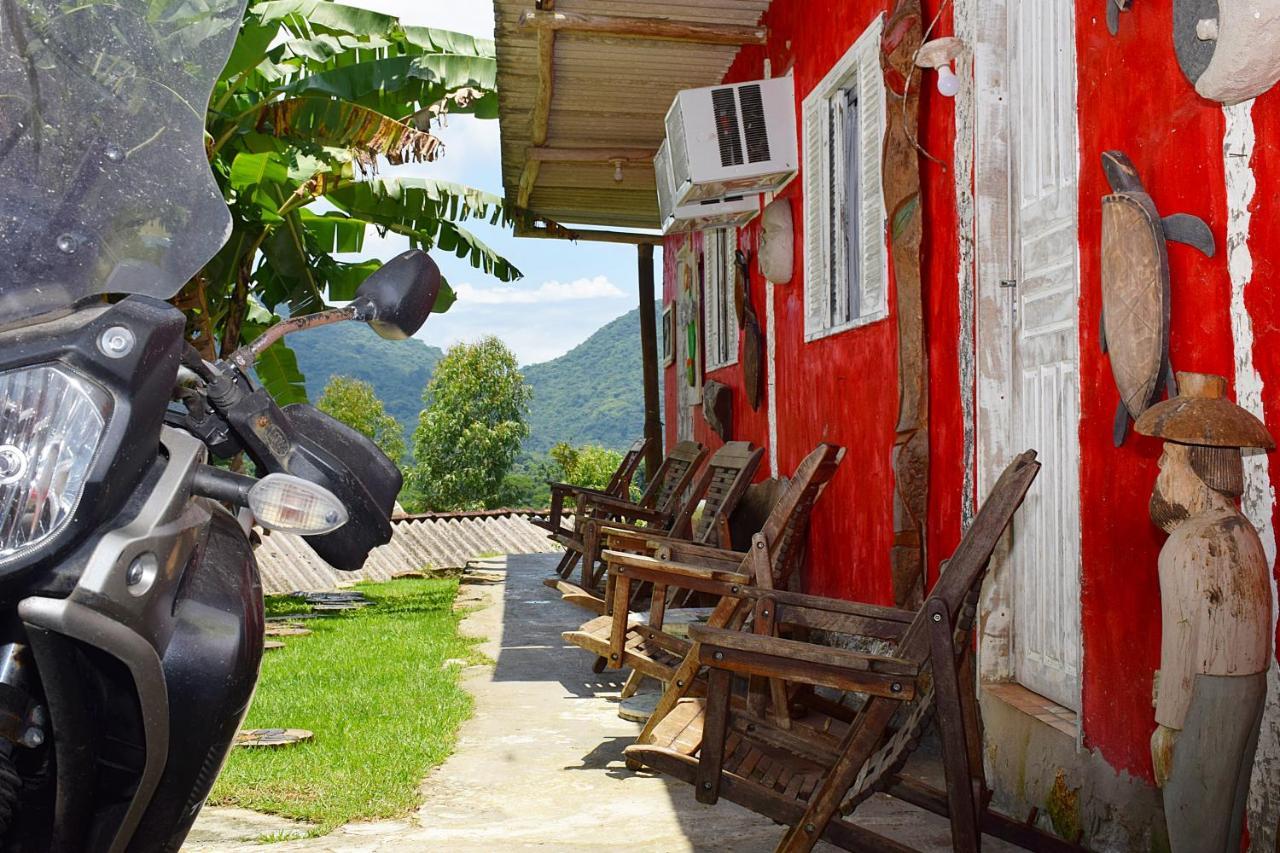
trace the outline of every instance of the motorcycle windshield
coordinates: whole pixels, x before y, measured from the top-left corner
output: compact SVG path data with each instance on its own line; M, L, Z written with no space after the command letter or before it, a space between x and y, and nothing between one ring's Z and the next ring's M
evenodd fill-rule
M31 316L64 309L96 294L141 294L169 299L215 254L230 234L231 218L209 167L205 141L205 113L213 85L227 60L242 17L245 0L0 0L0 327Z

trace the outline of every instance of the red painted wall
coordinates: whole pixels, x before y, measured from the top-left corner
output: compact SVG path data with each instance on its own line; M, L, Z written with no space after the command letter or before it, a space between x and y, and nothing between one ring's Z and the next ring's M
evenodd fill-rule
M1081 281L1082 623L1084 650L1083 708L1085 745L1099 749L1113 767L1151 780L1148 739L1153 728L1150 685L1159 661L1159 593L1156 559L1165 537L1148 519L1147 508L1161 447L1159 440L1133 435L1120 450L1112 446L1112 423L1118 396L1108 361L1099 348L1101 197L1109 192L1099 161L1102 150L1121 149L1131 157L1161 214L1186 211L1203 217L1213 230L1219 251L1211 260L1187 246L1169 244L1172 300L1171 358L1175 369L1234 375L1225 244L1226 201L1222 149L1224 122L1220 106L1200 98L1179 70L1172 46L1171 5L1154 3L1123 17L1119 38L1110 37L1101 15L1081 4L1078 15Z
M887 560L892 536L892 476L890 457L897 411L896 317L810 343L804 342L803 212L799 177L780 194L792 201L796 232L796 269L791 283L775 287L778 414L778 461L781 474L790 475L801 459L821 440L845 445L849 455L814 512L807 586L813 592L887 603L893 601ZM931 406L933 470L931 485L930 563L932 572L958 541L962 454L955 346L957 330L955 211L951 175L930 165L923 176L927 238L924 265L927 327L931 339L931 379L935 392ZM830 0L776 0L763 20L770 33L769 45L742 49L725 82L761 78L767 57L774 77L795 71L798 116L802 100L889 3ZM767 402L756 413L744 402L740 366L731 366L707 375L735 389L734 438L768 444ZM954 137L952 104L926 88L920 141L950 161ZM752 300L764 324L766 285L752 265ZM759 221L740 231L740 246L755 249L759 231ZM719 442L695 412L695 437L713 447ZM674 296L674 260L667 261L665 300ZM668 395L667 430L675 435L674 395ZM670 238L663 256L672 260L681 238ZM937 2L928 2L926 19L936 12ZM674 367L666 374L669 382L679 381ZM936 34L949 34L949 20Z
M1235 375L1227 252L1222 108L1198 96L1178 68L1172 45L1170 4L1148 4L1122 16L1120 36L1109 36L1101 10L1083 2L1078 7L1080 187L1080 303L1083 704L1084 742L1117 769L1151 780L1148 740L1154 726L1150 686L1159 661L1160 621L1156 559L1165 536L1149 522L1147 509L1160 442L1133 434L1122 449L1111 446L1112 422L1118 398L1107 359L1099 350L1100 270L1100 200L1109 190L1099 163L1102 151L1119 148L1131 157L1161 213L1188 212L1204 217L1214 231L1219 253L1209 260L1187 246L1169 245L1173 289L1171 353L1175 369ZM834 441L850 449L845 464L815 512L807 586L814 592L884 602L891 600L888 566L892 501L889 456L896 413L896 334L894 318L810 344L804 342L802 206L798 179L781 194L794 204L797 267L791 284L776 287L779 468L787 475L817 441ZM922 254L931 387L931 460L929 549L931 572L959 541L963 445L957 357L957 224L952 172L921 158L926 238ZM1280 93L1279 89L1259 98L1253 109L1257 140L1252 230L1253 279L1245 294L1255 333L1254 361L1262 377L1267 425L1280 436L1280 287L1273 284L1280 269ZM794 68L798 104L888 2L840 2L836 0L776 0L764 19L771 36L767 47L742 49L726 80L760 78L767 56L775 76ZM921 143L950 166L955 132L953 103L937 95L926 77L921 114ZM741 396L740 368L732 367L709 375L740 391L735 402L735 437L766 443L766 406L752 413ZM665 300L674 297L674 240L668 240ZM753 269L753 299L764 322L764 285ZM758 224L741 231L741 245L755 247ZM674 435L674 395L667 395L667 425ZM948 9L933 36L952 34ZM697 438L717 443L695 414ZM939 4L927 1L924 17L931 20ZM1273 482L1280 479L1279 458L1273 460Z

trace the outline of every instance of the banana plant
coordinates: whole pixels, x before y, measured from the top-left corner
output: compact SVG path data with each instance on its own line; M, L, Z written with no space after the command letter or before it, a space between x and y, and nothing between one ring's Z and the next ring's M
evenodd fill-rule
M232 213L233 231L224 248L181 292L174 302L188 314L188 337L207 359L249 341L282 316L320 310L330 302L350 300L359 284L381 263L340 261L336 255L361 251L369 230L406 236L413 247L450 252L505 283L522 277L514 266L461 224L469 220L508 225L512 220L500 197L458 184L419 177L395 177L395 165L433 161L444 154L444 143L434 132L452 113L497 118L496 61L493 42L445 30L405 26L395 17L326 0L266 0L249 6L233 53L216 86L207 116L209 160ZM258 376L281 404L306 400L303 378L293 355L281 341L259 362ZM454 299L446 284L435 310L446 311Z

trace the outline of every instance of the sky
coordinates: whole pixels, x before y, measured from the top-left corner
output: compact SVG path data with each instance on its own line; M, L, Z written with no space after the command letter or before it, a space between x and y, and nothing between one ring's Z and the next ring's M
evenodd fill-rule
M524 278L507 285L448 253L432 254L458 295L458 300L446 314L433 315L418 336L428 343L443 348L460 341L473 341L490 333L499 337L514 351L521 365L553 359L582 342L601 326L638 305L636 251L635 246L513 237L510 230L473 221L462 224L522 270ZM454 116L433 131L446 143L445 155L434 163L383 168L382 176L420 175L458 182L502 195L498 120L477 120L467 116ZM345 3L399 16L404 24L437 27L492 39L495 18L490 0L345 0ZM392 235L385 239L370 231L362 257L389 258L409 247L406 239Z

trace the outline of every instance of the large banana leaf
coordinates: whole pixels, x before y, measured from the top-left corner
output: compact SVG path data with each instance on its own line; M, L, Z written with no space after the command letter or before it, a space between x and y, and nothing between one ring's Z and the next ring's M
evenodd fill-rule
M419 108L438 102L451 92L461 89L475 89L486 93L496 87L496 60L459 54L431 54L414 57L396 56L353 64L303 76L286 88L288 95L323 95L355 103L396 118L407 116ZM471 112L475 106L451 108L455 112Z
M472 266L507 282L522 278L521 272L479 238L457 225L453 220L481 219L497 224L509 221L501 197L454 183L423 178L379 179L340 186L325 197L355 219L362 219L406 236L424 248L438 248L469 260Z
M379 154L393 164L431 161L440 155L442 146L438 138L368 108L347 102L320 97L299 97L262 104L253 111L251 117L257 131L307 144L348 148L371 167Z
M335 32L366 36L386 35L399 29L398 19L392 16L324 0L270 0L253 5L251 13L257 16L265 23L301 18L313 28L321 28Z
M433 28L404 26L405 41L430 53L437 53L474 56L490 58L496 58L496 48L494 40L478 38L454 31Z
M278 341L266 349L259 357L254 368L258 380L279 405L284 406L296 403L307 403L308 399L305 387L305 377L300 368L295 354L284 341Z
M417 230L425 219L447 218L456 220L481 219L495 225L511 222L501 196L454 182L420 177L387 178L380 177L341 187L328 195L333 202L346 210L360 214L382 214Z

